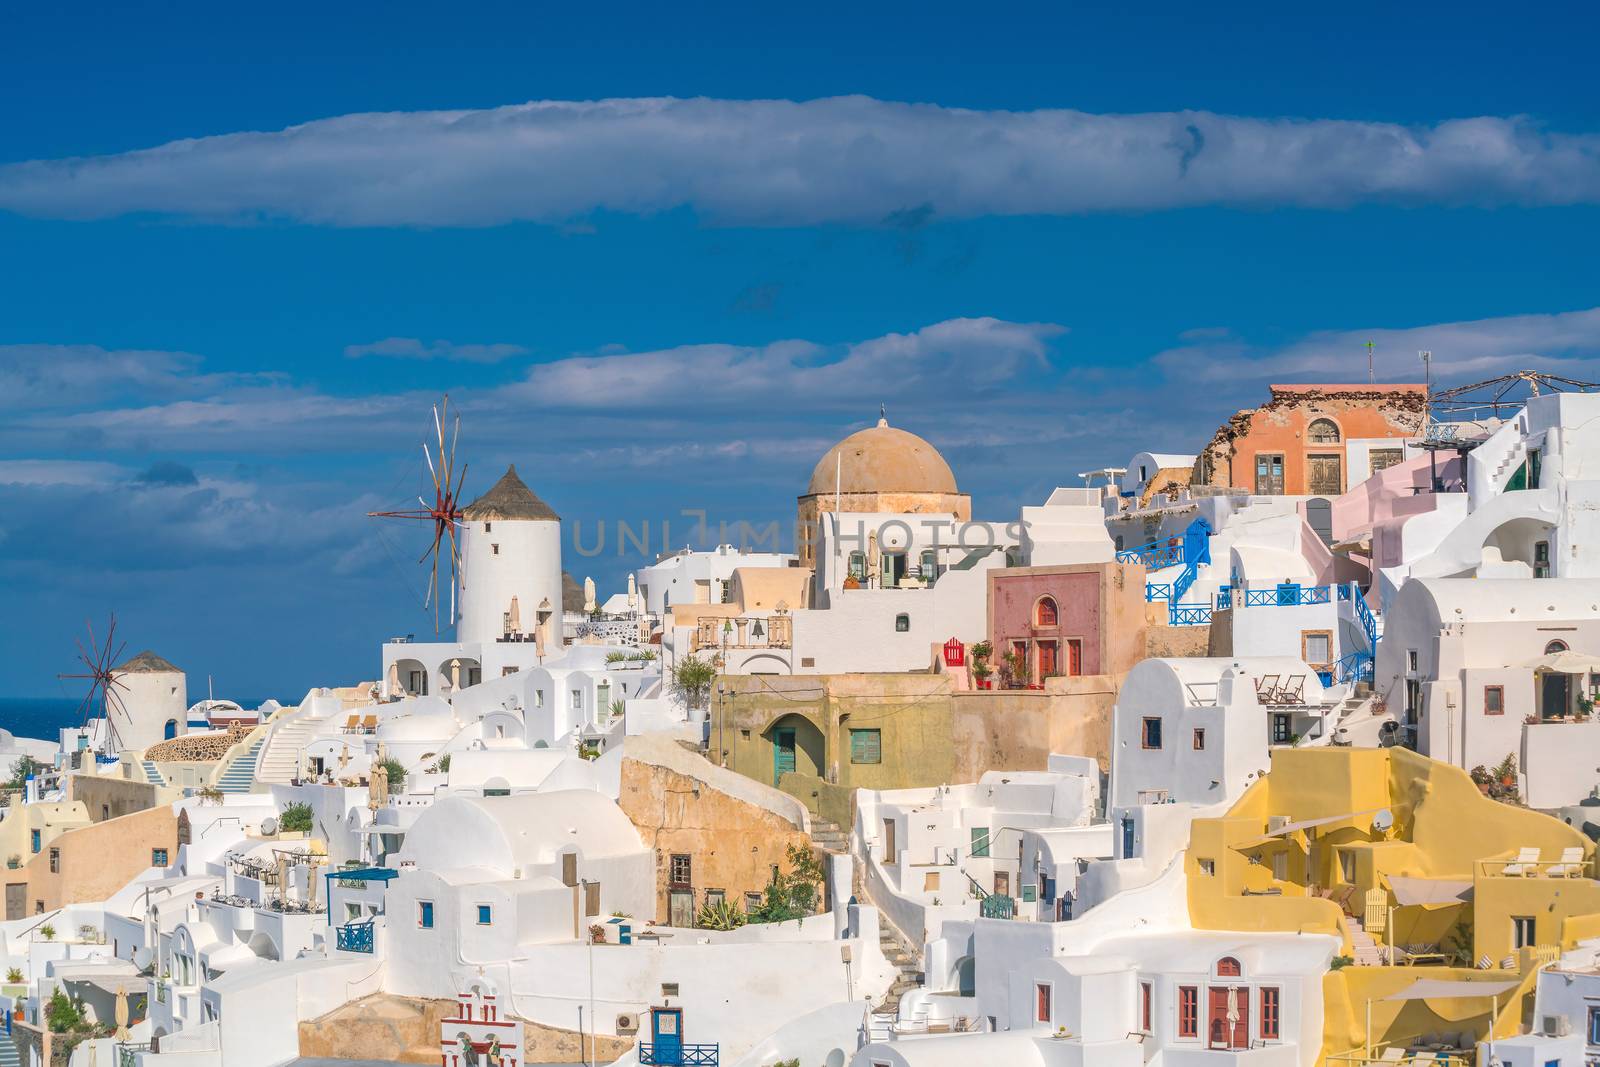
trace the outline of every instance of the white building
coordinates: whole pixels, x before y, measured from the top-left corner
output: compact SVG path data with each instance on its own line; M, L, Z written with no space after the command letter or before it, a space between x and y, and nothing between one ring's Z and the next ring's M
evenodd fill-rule
M94 746L109 754L124 750L139 750L187 732L188 707L186 677L183 671L152 651L146 650L113 669L114 686L108 702L109 730L104 743Z
M687 549L660 559L656 563L636 570L637 595L644 613L654 616L664 616L673 605L727 603L730 599L730 588L735 570L742 567L757 568L788 567L797 565L797 557L792 554L741 551L730 545L720 545L711 551L694 551ZM608 611L613 607L614 596L607 604Z
M1576 577L1554 580L1527 577L1491 580L1470 578L1411 579L1400 589L1390 608L1376 663L1375 693L1404 726L1406 739L1422 754L1466 768L1493 768L1512 756L1520 773L1523 794L1530 806L1547 810L1579 802L1600 785L1600 722L1594 718L1594 700L1600 685L1600 579Z

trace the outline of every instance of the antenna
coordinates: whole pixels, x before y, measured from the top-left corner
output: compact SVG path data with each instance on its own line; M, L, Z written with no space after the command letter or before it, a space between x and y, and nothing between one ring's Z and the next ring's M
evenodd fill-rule
M1374 353L1375 343L1369 339L1365 344L1367 351L1369 370L1369 384L1375 383Z

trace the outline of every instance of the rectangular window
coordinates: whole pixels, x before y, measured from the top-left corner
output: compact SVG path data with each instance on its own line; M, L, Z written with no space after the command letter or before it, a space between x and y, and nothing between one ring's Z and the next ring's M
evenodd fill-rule
M1533 569L1535 578L1549 578L1551 574L1549 541L1539 541L1534 544L1534 564Z
M988 857L990 853L990 831L988 827L971 827L971 841L970 856L975 857Z
M763 894L756 892L746 892L744 895L745 912L752 912L760 907L763 902Z
M1327 666L1332 660L1332 636L1330 631L1302 631L1302 658L1306 663L1315 667Z
M1484 714L1490 716L1504 715L1504 691L1502 685L1484 686Z
M1400 449L1374 448L1369 452L1370 466L1370 472L1374 474L1400 463L1404 452Z
M1260 495L1284 495L1284 458L1282 454L1257 454L1256 459L1255 494Z
M1158 717L1144 717L1142 723L1142 748L1149 750L1158 750L1162 748L1162 720Z
M574 689L571 691L572 699L572 707L574 711L582 711L584 707L583 693L583 689Z
M1592 1046L1600 1046L1600 1007L1589 1007L1588 1012L1588 1032L1587 1043Z
M1215 863L1214 859L1202 858L1198 860L1198 868L1201 874L1209 877L1215 875Z
M1276 987L1262 986L1259 993L1260 1037L1264 1040L1274 1041L1280 1039L1280 990Z
M30 837L31 845L31 853L36 854L42 850L42 835L40 830L35 829L31 831Z
M669 878L669 884L674 886L687 887L692 884L692 863L691 856L686 854L672 854L670 859Z
M881 735L879 729L850 729L851 764L877 764L881 762Z
M1178 990L1178 1038L1194 1038L1198 1036L1198 986L1181 986Z
M418 926L423 929L432 929L434 925L434 904L430 901L418 901Z
M491 547L492 551L492 555L499 555L499 544L492 544Z
M52 847L49 851L49 865L51 873L59 873L60 859L60 852L59 848Z
M483 926L492 925L492 906L488 904L479 904L476 909L477 911L477 924Z
M724 889L707 889L705 892L705 905L713 907L720 907L725 903L726 895Z
M1036 983L1036 1022L1049 1024L1052 1020L1052 986L1048 983Z
M923 890L929 892L934 892L939 890L941 886L941 879L940 872L936 871L928 871L924 873L924 881Z
M155 867L164 867L168 866L168 850L165 848L153 848L151 855L151 865Z
M1278 851L1272 855L1272 869L1274 879L1278 881L1288 881L1288 851Z
M1197 751L1203 751L1205 748L1205 728L1194 728L1193 733L1193 749Z
M1407 649L1407 668L1409 672L1415 673L1419 670L1418 650L1414 649Z
M1536 918L1529 916L1513 916L1511 920L1513 928L1513 948L1518 949L1530 947L1536 944Z
M362 913L361 905L357 903L347 903L345 906L347 922L352 922L360 920Z
M675 982L668 983L664 981L661 985L661 994L664 999L677 997L680 995L679 988L679 983ZM664 1014L662 1017L664 1020L671 1017Z
M1153 1012L1153 984L1149 982L1140 982L1140 1030L1147 1034L1152 1032Z
M535 702L535 708L543 708L545 704L545 695L543 689L536 689L534 694Z

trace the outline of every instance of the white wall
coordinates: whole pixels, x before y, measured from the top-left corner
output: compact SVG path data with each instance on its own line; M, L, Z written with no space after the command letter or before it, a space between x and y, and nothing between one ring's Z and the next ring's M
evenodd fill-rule
M462 643L496 643L505 631L504 614L509 611L512 598L517 597L520 632L537 633L540 606L546 604L550 613L544 633L547 655L561 646L562 596L561 563L561 525L556 520L496 520L463 522L461 532L461 588L457 634Z

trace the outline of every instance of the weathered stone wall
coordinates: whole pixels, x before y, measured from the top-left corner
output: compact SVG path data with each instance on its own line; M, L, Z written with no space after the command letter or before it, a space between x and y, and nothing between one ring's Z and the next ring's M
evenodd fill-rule
M787 865L786 850L792 844L810 846L810 836L779 815L718 790L705 781L661 766L625 757L622 764L619 804L656 856L656 922L669 922L670 855L677 853L691 856L691 884L696 911L705 903L707 889L721 889L730 905L740 906L746 892L761 892L769 882L772 864Z
M457 1004L450 1000L407 998L380 993L351 1002L326 1015L299 1024L299 1050L301 1057L434 1064L439 1062L441 1022L455 1014ZM581 1042L577 1033L525 1021L524 1062L531 1064L581 1062L591 1043L597 1062L612 1061L632 1047L633 1039L599 1035L585 1035Z
M1170 626L1163 618L1152 623L1147 633L1146 658L1202 657L1209 655L1230 653L1213 653L1212 626ZM1152 605L1161 614L1165 614L1168 605L1163 602Z
M148 782L97 775L75 774L68 778L67 794L70 799L84 804L91 820L98 822L142 811L155 805L157 793L156 786Z

